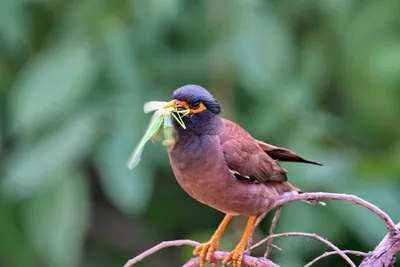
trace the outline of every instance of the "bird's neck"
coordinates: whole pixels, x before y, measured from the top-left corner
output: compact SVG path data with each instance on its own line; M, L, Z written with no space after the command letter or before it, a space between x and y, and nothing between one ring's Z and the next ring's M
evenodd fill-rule
M184 129L180 126L178 122L174 120L174 127L179 137L186 137L206 135L218 135L221 129L222 125L222 121L220 117L210 112L205 113L201 113L197 114L196 113L183 118L183 122L185 123L186 129Z
M206 160L205 156L205 152L208 148L208 147L220 132L222 127L222 121L220 117L214 114L210 117L206 118L205 116L199 117L193 115L185 118L184 122L187 129L183 129L177 122L174 122L174 138L176 142L174 148L170 153L170 157L176 168L188 168L196 166L200 164Z

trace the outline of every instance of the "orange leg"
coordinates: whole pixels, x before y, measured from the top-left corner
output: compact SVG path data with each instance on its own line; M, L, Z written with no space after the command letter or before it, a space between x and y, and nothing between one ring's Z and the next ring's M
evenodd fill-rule
M248 221L247 225L241 239L239 243L233 251L231 251L227 257L226 256L222 263L225 266L228 262L232 261L232 263L233 267L241 267L241 264L244 252L245 247L250 234L253 226L257 217L258 216L251 216Z
M219 240L225 229L232 217L232 215L228 214L227 213L223 220L220 224L216 231L208 242L198 245L193 252L193 253L196 257L200 252L199 258L200 262L200 267L204 267L205 266L205 262L211 262L211 258L214 251L218 250L219 244Z

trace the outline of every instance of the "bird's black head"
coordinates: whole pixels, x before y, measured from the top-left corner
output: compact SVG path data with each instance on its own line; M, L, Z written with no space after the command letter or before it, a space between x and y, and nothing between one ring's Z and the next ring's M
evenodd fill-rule
M174 106L178 109L190 110L188 114L182 118L189 132L194 132L199 135L204 134L212 134L219 129L220 119L219 115L220 111L220 105L213 95L204 88L197 85L185 85L175 90L173 94L173 100L168 105Z
M178 107L180 106L183 108L189 109L191 114L202 112L207 110L215 114L220 114L220 106L218 102L211 93L204 88L200 86L196 85L186 85L174 90L173 97L176 101L175 105Z

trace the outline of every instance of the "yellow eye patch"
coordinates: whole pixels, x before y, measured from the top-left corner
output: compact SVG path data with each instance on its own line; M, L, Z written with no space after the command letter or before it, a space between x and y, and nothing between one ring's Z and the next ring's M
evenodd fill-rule
M201 101L199 105L196 109L192 108L194 107L190 108L190 113L196 113L201 112L208 109L206 107Z
M201 101L196 107L190 105L185 101L176 100L175 103L175 107L180 108L182 108L190 111L189 114L198 113L208 109L206 107Z

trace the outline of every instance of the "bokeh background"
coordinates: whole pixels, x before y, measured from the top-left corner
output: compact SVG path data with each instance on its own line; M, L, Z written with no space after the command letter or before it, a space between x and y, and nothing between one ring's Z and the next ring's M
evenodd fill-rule
M121 266L130 258L163 240L187 238L207 241L222 218L222 214L191 199L177 184L170 168L165 148L159 144L147 144L140 167L130 172L126 166L127 159L146 128L150 116L143 113L143 103L152 100L169 100L174 89L191 82L206 87L221 101L223 116L241 124L255 137L273 144L290 148L304 156L325 163L324 167L296 164L282 164L288 169L291 182L307 191L325 191L355 194L381 207L396 221L400 221L400 15L400 2L395 0L367 1L345 0L215 1L151 0L126 1L86 0L0 0L0 9L0 266L37 266L68 267ZM344 249L371 250L386 233L386 227L373 213L352 204L329 201L326 208L298 203L291 204L283 209L277 231L302 231L320 234ZM300 266L327 250L323 245L300 237L289 237L275 241L284 251L273 250L272 259L284 266ZM136 266L180 266L190 258L192 247L167 249L152 256ZM245 219L238 217L233 220L222 240L221 249L233 249L243 230ZM315 266L345 266L344 261L333 255ZM271 214L257 230L256 240L266 235L271 218ZM253 252L260 256L263 250Z

